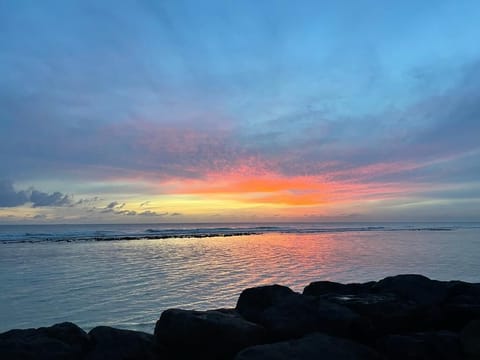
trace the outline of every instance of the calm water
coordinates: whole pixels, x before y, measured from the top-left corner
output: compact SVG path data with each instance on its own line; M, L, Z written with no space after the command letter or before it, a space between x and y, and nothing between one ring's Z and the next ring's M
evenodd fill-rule
M13 328L48 326L61 321L73 321L87 330L99 324L151 332L161 312L168 308L208 309L222 307L233 307L242 289L265 284L281 283L299 291L311 281L326 280L346 282L375 280L398 273L421 273L440 280L457 279L480 282L480 224L313 224L263 225L247 224L225 225L211 224L207 225L154 225L14 226L0 226L0 332ZM153 234L160 239L143 239ZM138 239L126 241L118 238Z

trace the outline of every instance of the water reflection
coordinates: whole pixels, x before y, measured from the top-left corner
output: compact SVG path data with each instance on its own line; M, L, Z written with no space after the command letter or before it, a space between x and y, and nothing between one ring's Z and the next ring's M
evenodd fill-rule
M0 282L7 290L0 293L1 331L14 327L44 326L63 321L73 321L87 329L100 324L150 331L162 311L171 307L203 309L234 306L239 294L244 288L268 284L279 283L300 291L311 281L328 280L348 282L373 280L397 273L414 272L440 279L460 279L479 282L480 265L478 261L478 232L393 233L372 231L367 233L358 232L317 234L267 234L254 236L218 238L147 240L91 243L61 243L19 244L3 247L0 256Z

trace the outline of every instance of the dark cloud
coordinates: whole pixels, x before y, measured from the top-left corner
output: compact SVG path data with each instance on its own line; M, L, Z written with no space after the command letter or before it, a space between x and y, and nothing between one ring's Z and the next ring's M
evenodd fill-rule
M120 215L133 216L137 215L137 212L132 210L119 210L121 211L116 211L113 213Z
M112 209L116 207L118 207L116 206L120 204L116 201L113 202L109 203L106 207L106 209Z
M140 216L164 216L168 215L168 212L160 213L154 211L146 210L148 211L144 211L137 214Z
M33 189L16 191L14 188L13 183L7 180L2 180L0 183L0 207L14 207L23 205L28 203L32 203L32 207L61 206L65 206L72 205L72 200L71 196L59 192L55 192L50 194Z
M51 194L46 193L35 190L33 190L30 196L30 201L33 207L58 206L65 206L71 204L71 198L69 195L65 195L59 192L55 192Z
M112 201L114 202L111 202L103 208L100 212L103 213L126 214L124 215L136 215L131 212L131 211L126 210L122 210L126 204L127 203L121 203L117 201Z
M155 211L150 210L146 210L139 212L132 210L124 209L127 203L121 203L117 201L112 201L107 205L103 208L99 209L94 208L89 212L92 212L96 210L104 214L122 215L129 216L142 216L147 217L152 216L166 216L170 214L167 212L160 213ZM148 200L140 205L142 207L148 204Z
M27 192L23 191L16 191L13 186L12 182L5 180L0 180L0 207L14 207L22 205L28 202L29 200Z
M101 200L103 200L97 196L96 196L92 198L86 198L80 199L70 205L71 207L78 206L88 206L93 204Z

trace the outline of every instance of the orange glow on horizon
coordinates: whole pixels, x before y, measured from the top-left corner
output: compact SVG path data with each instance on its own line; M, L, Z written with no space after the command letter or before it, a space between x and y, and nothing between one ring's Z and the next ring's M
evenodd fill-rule
M405 198L405 194L411 194L421 190L429 189L429 185L416 183L371 181L369 176L388 174L398 168L413 167L410 164L367 166L339 171L325 171L321 174L313 175L291 176L268 170L263 166L254 166L255 160L251 163L245 162L234 169L207 173L201 178L159 178L154 172L144 173L134 173L116 180L122 186L132 183L138 184L138 179L142 178L144 192L122 194L124 198L131 199L123 209L140 213L150 211L160 214L174 214L179 213L195 220L215 219L248 219L252 218L263 219L289 218L302 219L313 216L329 217L362 212L362 209L378 206L382 202Z

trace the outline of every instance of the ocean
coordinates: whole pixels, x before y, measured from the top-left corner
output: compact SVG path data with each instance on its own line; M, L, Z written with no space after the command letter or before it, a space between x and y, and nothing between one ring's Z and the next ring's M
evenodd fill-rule
M480 283L480 223L296 223L266 224L244 223L239 224L55 225L0 225L0 332L15 328L49 326L59 322L72 321L87 330L99 325L151 332L162 311L172 307L203 310L234 306L241 291L249 287L278 283L300 291L312 281L323 280L346 282L360 282L380 279L386 276L403 273L420 273L435 279L444 280L455 279Z

